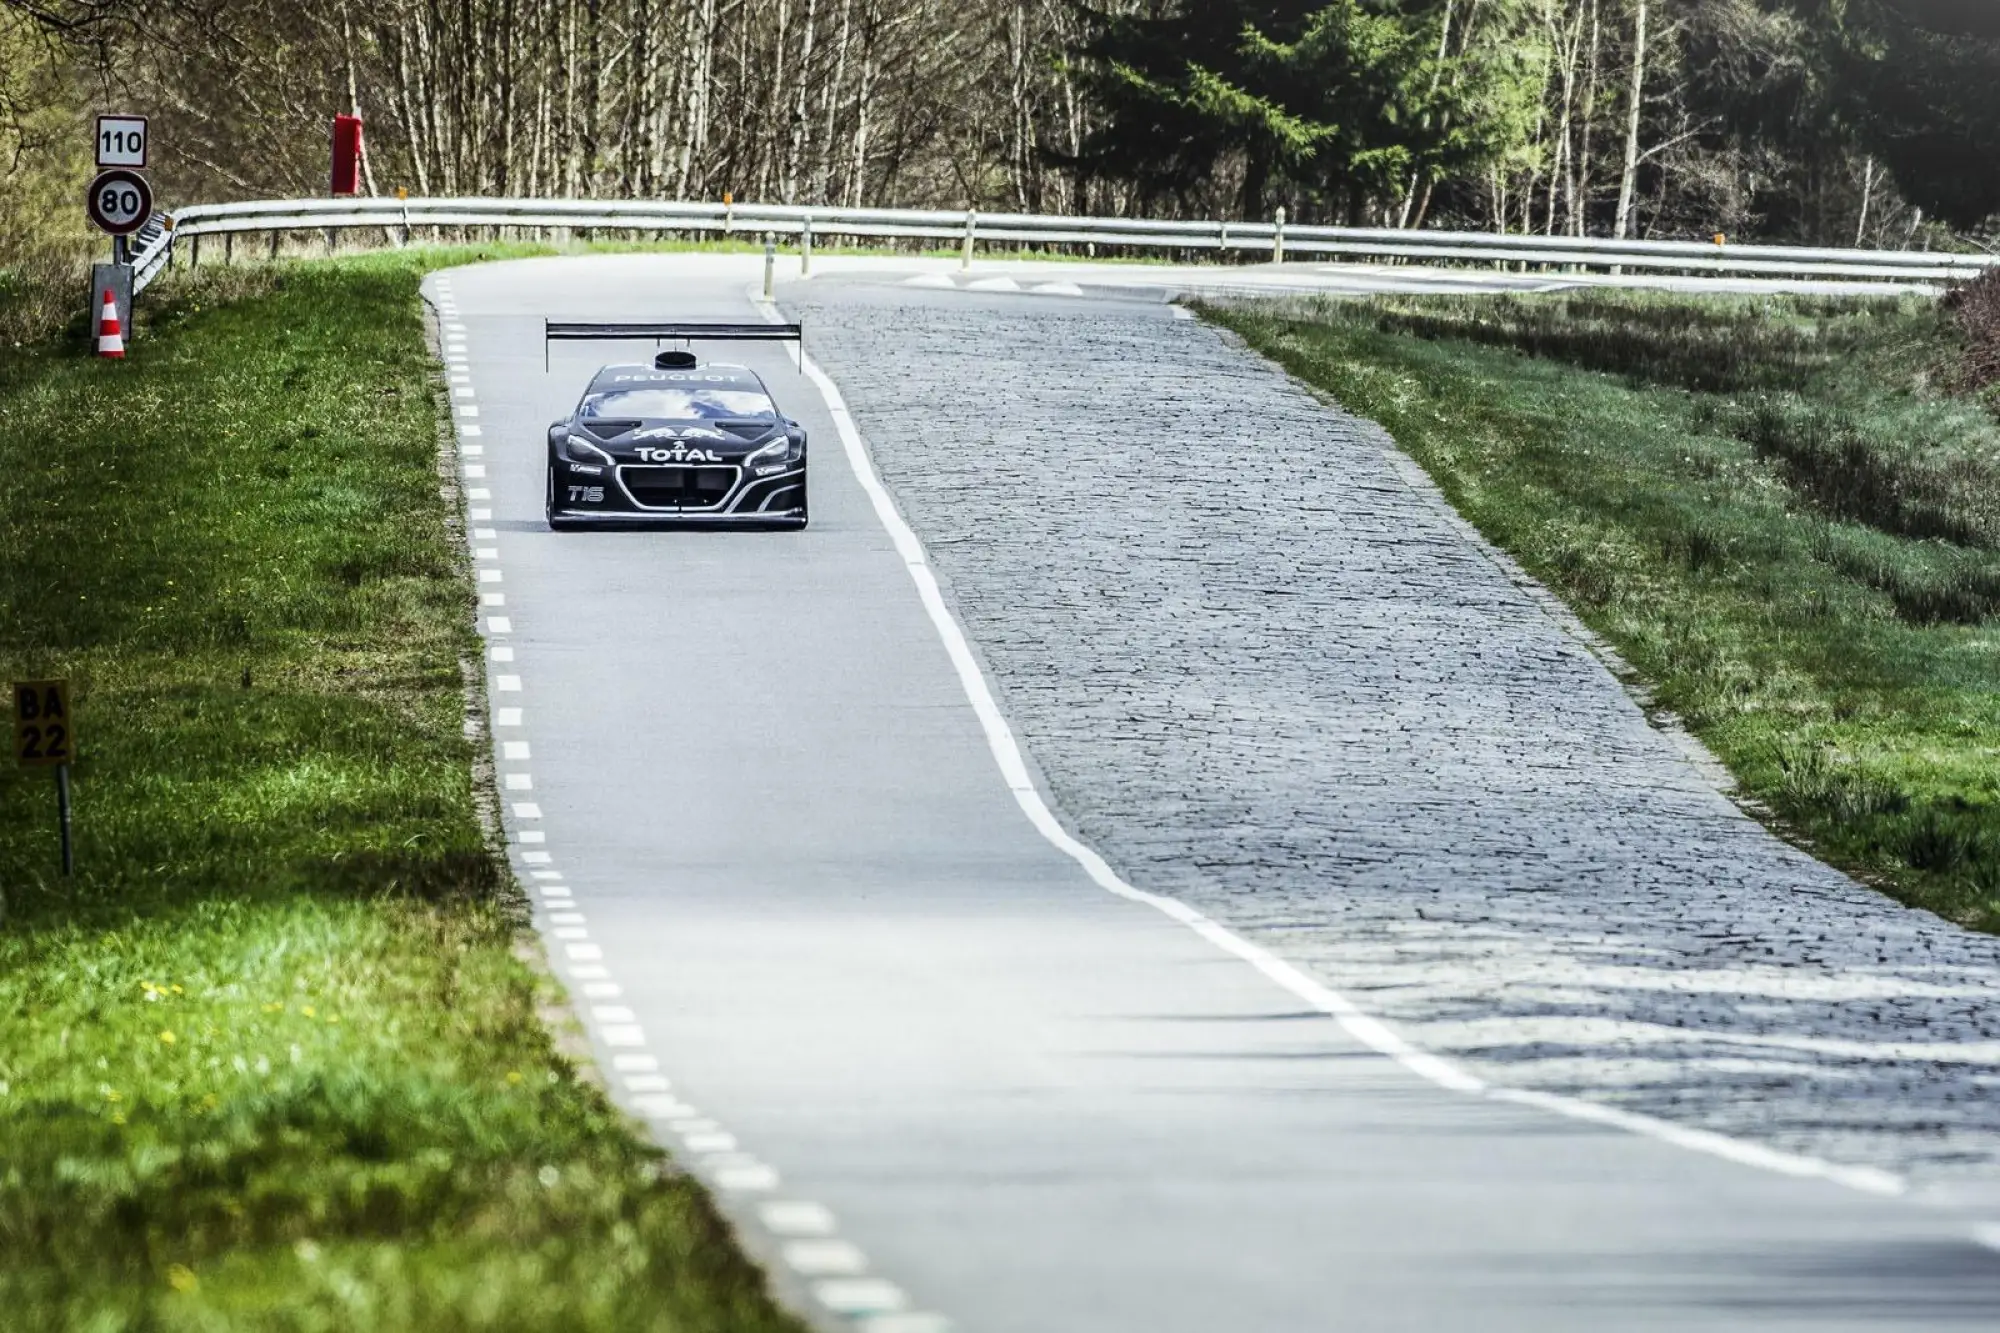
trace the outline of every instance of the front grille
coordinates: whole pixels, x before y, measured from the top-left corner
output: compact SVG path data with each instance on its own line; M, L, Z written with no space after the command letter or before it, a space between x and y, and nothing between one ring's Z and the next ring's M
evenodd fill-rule
M619 478L634 501L643 508L673 510L702 510L716 508L726 500L737 484L742 469L736 466L640 465L620 467Z

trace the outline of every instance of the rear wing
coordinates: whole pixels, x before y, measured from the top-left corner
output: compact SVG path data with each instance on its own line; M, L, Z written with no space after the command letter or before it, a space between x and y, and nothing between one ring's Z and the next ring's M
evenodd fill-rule
M549 344L555 341L626 340L652 339L657 343L669 340L684 342L705 341L777 341L799 343L802 349L803 325L798 324L697 322L564 322L544 319L545 373L549 368Z

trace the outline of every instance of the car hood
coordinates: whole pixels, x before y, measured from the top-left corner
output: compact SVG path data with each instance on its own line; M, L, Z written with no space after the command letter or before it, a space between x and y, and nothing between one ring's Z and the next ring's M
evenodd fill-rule
M740 458L784 435L784 426L777 424L616 421L586 423L583 429L610 454L621 461L731 461Z

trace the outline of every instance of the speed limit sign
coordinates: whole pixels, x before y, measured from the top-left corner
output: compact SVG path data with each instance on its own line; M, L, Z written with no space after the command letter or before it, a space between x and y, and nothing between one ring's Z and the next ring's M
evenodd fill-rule
M144 177L129 169L116 168L104 171L94 178L88 187L87 210L91 221L102 230L113 235L128 235L139 230L153 212L152 192Z

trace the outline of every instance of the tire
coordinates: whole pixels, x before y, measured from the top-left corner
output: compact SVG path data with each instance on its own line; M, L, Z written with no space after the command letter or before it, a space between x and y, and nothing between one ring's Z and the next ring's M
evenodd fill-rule
M545 493L545 520L552 531L563 531L570 526L557 516L555 501L555 481L556 469L552 457L546 472Z

